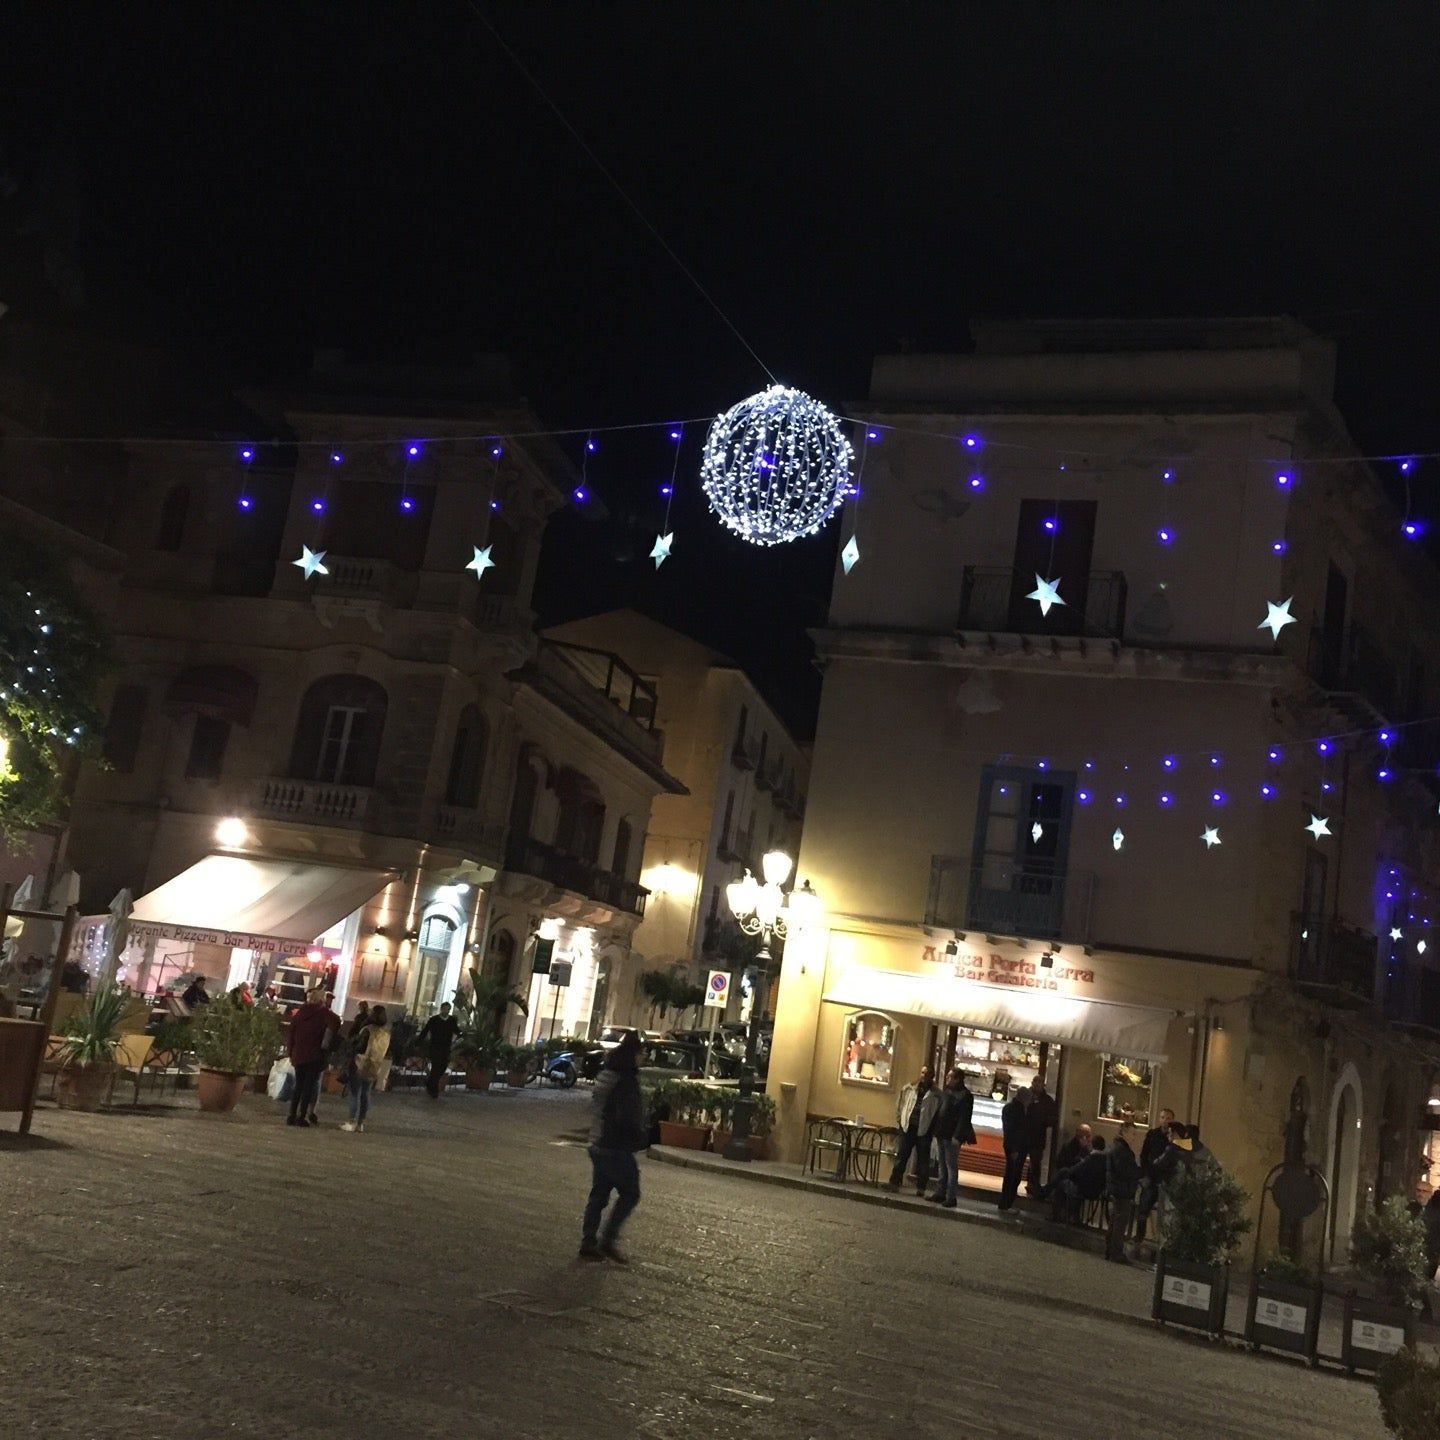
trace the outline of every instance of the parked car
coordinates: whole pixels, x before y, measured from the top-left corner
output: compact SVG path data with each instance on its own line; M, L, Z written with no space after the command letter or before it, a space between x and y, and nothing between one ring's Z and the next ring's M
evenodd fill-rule
M706 1047L672 1040L646 1041L641 1045L640 1068L642 1079L701 1078L706 1073ZM710 1077L716 1079L737 1079L740 1072L740 1062L722 1051L717 1050L711 1053Z
M713 1047L717 1054L723 1054L738 1059L743 1059L745 1046L744 1029L737 1035L724 1028L717 1028L713 1035ZM686 1029L682 1030L671 1030L664 1038L704 1048L712 1042L711 1032L707 1029Z

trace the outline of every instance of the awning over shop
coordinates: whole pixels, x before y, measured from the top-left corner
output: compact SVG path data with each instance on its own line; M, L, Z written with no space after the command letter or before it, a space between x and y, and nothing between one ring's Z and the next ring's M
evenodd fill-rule
M143 935L148 927L170 937L246 948L302 953L314 940L373 897L393 878L388 872L291 861L258 860L212 854L136 901L131 916L132 932Z
M929 976L856 967L840 977L822 996L826 1002L972 1027L1156 1062L1165 1061L1168 1029L1175 1011L1082 998L1047 990L993 985L945 976Z

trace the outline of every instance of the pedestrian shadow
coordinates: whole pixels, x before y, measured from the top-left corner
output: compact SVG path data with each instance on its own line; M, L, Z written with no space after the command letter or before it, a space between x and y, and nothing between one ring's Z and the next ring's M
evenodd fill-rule
M0 1154L11 1153L20 1154L33 1152L66 1151L75 1149L73 1144L35 1133L23 1134L13 1131L0 1131Z

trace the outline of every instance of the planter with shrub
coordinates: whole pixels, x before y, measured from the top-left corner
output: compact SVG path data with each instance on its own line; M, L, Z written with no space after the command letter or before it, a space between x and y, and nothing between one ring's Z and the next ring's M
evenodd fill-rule
M1402 1440L1431 1440L1440 1435L1440 1362L1423 1361L1412 1348L1405 1347L1384 1361L1378 1373L1377 1383L1383 1418L1388 1428Z
M699 1082L684 1080L671 1080L660 1083L652 1092L651 1107L659 1122L660 1143L671 1147L698 1150L707 1150L718 1104L714 1091Z
M200 1065L197 1087L200 1110L210 1113L227 1113L235 1108L251 1077L268 1069L280 1049L283 1036L281 1021L276 1011L263 1007L238 1004L227 997L210 1002L195 1018L192 1035L194 1049Z
M1170 1205L1163 1247L1158 1254L1151 1316L1160 1322L1196 1328L1218 1336L1224 1329L1228 1291L1229 1259L1240 1239L1250 1228L1247 1192L1213 1161L1202 1162L1177 1177L1167 1188Z
M507 1045L502 1047L499 1063L505 1072L507 1086L513 1089L525 1088L529 1080L531 1064L536 1055L536 1047L527 1045Z
M1361 1284L1346 1293L1342 1338L1342 1359L1348 1370L1375 1371L1401 1348L1415 1344L1415 1308L1423 1293L1427 1277L1424 1222L1417 1216L1412 1216L1404 1199L1393 1195L1358 1218L1352 1232L1351 1258Z
M97 1111L109 1094L115 1078L114 1056L120 1040L119 1026L128 1009L126 993L106 985L97 990L82 1009L68 1019L62 1029L63 1040L57 1055L60 1065L56 1080L56 1101L63 1108L88 1111Z
M752 1096L753 1105L750 1134L746 1138L751 1160L768 1159L771 1135L776 1117L776 1105L772 1097L758 1090ZM722 1155L730 1141L733 1129L733 1118L737 1091L724 1091L718 1103L718 1121L712 1133L711 1147L714 1153Z
M1302 1356L1313 1366L1318 1363L1318 1335L1323 1303L1323 1286L1319 1276L1294 1257L1282 1251L1252 1274L1247 1307L1245 1341L1255 1348L1267 1347Z

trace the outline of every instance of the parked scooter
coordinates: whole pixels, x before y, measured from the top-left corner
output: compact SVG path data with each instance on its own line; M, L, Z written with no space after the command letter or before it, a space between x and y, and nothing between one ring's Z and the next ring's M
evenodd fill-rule
M545 1061L540 1072L546 1082L558 1088L571 1088L576 1084L579 1077L579 1061L573 1053L565 1052L550 1057Z

